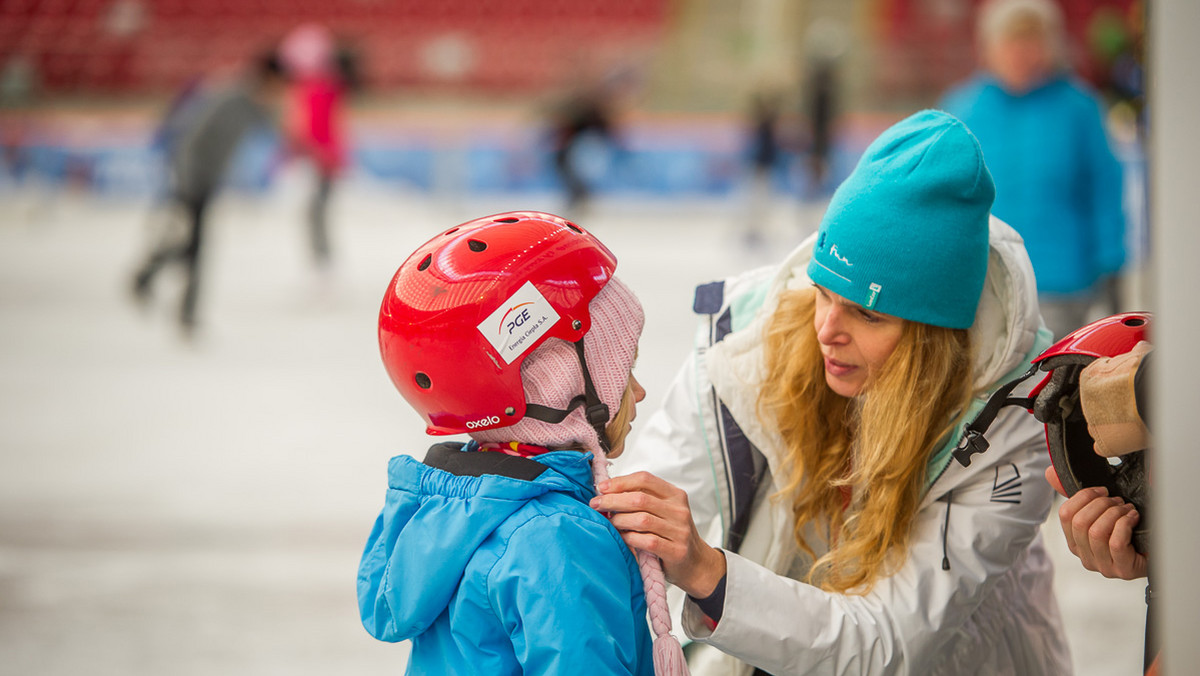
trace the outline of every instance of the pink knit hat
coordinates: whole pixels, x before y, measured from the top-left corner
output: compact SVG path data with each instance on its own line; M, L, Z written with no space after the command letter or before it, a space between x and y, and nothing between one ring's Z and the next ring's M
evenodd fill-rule
M609 423L618 411L627 385L644 323L644 312L637 296L623 283L614 276L589 304L591 325L583 340L587 366L600 400L609 407ZM552 337L528 355L520 367L526 402L561 410L566 409L573 398L585 393L584 379L574 345ZM577 443L601 458L599 438L593 426L587 422L583 406L574 410L560 423L549 423L527 416L511 426L470 433L471 438L484 443L516 441L553 448L563 448Z

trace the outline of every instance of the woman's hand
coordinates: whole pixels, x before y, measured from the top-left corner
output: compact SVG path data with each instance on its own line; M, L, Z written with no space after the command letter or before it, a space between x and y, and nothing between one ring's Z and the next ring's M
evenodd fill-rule
M1133 530L1140 518L1133 505L1118 497L1110 497L1104 487L1089 487L1079 490L1059 508L1060 523L1071 553L1078 557L1085 568L1111 578L1131 580L1147 576L1148 558L1134 550L1131 542ZM1052 468L1046 474L1052 485L1057 484L1057 475L1051 476ZM1061 490L1059 483L1055 490Z
M610 513L610 519L630 547L654 554L660 558L666 579L696 599L710 596L726 572L725 558L722 552L708 545L699 535L692 517L686 493L672 484L647 472L636 473L613 478L597 487L600 494L589 504L598 511Z

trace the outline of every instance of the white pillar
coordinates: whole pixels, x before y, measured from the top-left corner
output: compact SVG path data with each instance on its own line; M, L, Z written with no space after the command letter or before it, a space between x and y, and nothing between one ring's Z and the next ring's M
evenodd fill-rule
M1156 344L1152 421L1156 439L1151 515L1154 540L1151 561L1154 573L1158 630L1164 649L1165 674L1194 674L1200 662L1200 642L1196 638L1196 620L1200 615L1200 530L1195 526L1200 515L1200 379L1200 132L1200 73L1196 70L1200 60L1200 3L1195 0L1161 0L1149 2L1150 149L1152 282L1157 300L1153 340Z

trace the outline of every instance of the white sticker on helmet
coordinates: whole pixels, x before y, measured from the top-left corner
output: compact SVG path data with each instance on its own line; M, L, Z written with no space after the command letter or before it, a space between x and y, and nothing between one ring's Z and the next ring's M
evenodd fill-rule
M508 365L527 351L538 339L556 324L560 316L532 283L528 281L477 327L503 358Z

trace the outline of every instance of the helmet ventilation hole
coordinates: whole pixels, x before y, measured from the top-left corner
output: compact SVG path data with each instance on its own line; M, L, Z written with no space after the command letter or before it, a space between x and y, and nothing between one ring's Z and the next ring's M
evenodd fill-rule
M476 252L480 252L484 251L487 247L486 243L481 241L472 239L473 240L468 240L468 245L471 251Z
M514 217L508 217L504 218L497 219L493 222L500 223L515 223L519 222L519 219Z
M578 233L583 234L583 230L578 226L572 222L568 221L566 223L567 227L574 231Z
M415 381L417 385L423 389L429 389L432 383L428 375L422 372L418 372L415 376Z
M1134 327L1141 326L1145 324L1145 320L1141 318L1137 317L1132 317L1124 319L1123 324L1127 326Z
M456 227L451 229L444 233L444 235L448 235L452 234L456 232L461 228L457 227Z
M428 268L431 263L432 258L432 254L428 254L420 263L417 268L419 271L423 271Z

